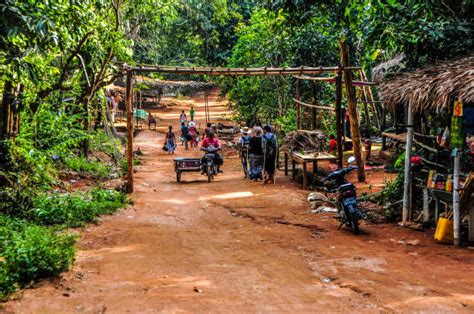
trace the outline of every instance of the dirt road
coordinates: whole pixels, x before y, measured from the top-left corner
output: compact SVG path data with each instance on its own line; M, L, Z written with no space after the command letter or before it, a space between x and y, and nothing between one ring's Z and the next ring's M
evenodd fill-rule
M113 216L104 217L99 225L86 228L79 243L77 260L72 270L58 279L41 283L6 304L4 310L8 312L176 312L271 312L388 311L474 311L474 254L472 250L434 244L431 234L402 229L394 225L363 225L364 234L357 236L345 230L339 230L330 214L309 214L305 191L279 174L276 185L264 185L243 180L236 154L228 154L222 175L209 185L200 174L184 173L182 183L176 184L171 156L162 151L163 135L155 132L145 131L138 135L136 142L144 154L136 176L136 191L133 195L134 205ZM159 113L161 126L178 119L178 113L189 104L181 101L177 106ZM223 103L214 98L211 104L216 118L224 118L228 113ZM199 156L197 149L184 152L180 146L176 155ZM399 240L417 240L414 245L400 245Z

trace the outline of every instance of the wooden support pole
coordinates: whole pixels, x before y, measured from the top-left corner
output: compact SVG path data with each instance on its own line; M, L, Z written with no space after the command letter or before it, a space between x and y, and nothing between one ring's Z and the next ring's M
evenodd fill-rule
M301 100L301 82L298 78L296 81L296 104L297 108L296 119L297 128L298 130L301 129L301 104L299 103Z
M127 123L127 148L126 152L128 168L127 175L127 180L126 193L133 193L133 131L134 133L133 119L133 72L128 69L126 77L126 101Z
M454 246L460 246L460 186L459 182L460 168L460 154L456 148L456 153L454 159L453 187L453 226Z
M343 144L342 140L343 130L343 121L344 115L342 115L342 110L341 106L342 98L342 72L341 67L338 67L336 79L336 94L335 98L336 114L336 132L337 150L337 154L338 160L337 158L338 167L341 168L343 167Z
M413 123L414 121L412 109L412 101L409 102L408 111L407 132L406 149L404 173L404 189L403 198L402 221L402 225L406 225L409 219L409 214L411 210L409 201L410 199L409 190L411 178L410 170L411 162L411 158L413 138Z
M357 105L355 92L354 88L352 84L352 75L351 71L345 68L350 66L349 54L345 38L344 41L340 40L339 41L341 57L341 63L344 68L344 77L347 96L347 102L349 111L350 119L350 125L351 129L354 154L358 168L358 178L359 182L363 182L365 180L365 176L364 163L362 158L361 145L361 139L359 126L359 122L357 110Z
M314 107L312 107L311 110L311 129L314 130L317 128L317 109ZM317 106L317 89L316 82L312 81L311 83L312 103L313 106Z
M382 107L382 121L380 130L381 132L385 132L386 126L386 115L387 113L385 104L383 104ZM382 136L382 151L385 151L387 147L386 142L386 136Z

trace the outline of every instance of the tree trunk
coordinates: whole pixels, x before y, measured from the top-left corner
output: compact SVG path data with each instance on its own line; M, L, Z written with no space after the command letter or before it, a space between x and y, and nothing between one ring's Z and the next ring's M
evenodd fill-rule
M357 108L356 96L354 88L352 84L352 73L350 69L346 69L350 66L349 56L346 39L343 41L339 40L341 63L344 69L344 77L347 95L347 100L350 118L350 124L352 136L352 140L354 153L358 167L358 178L359 182L363 182L365 179L364 163L362 158L361 145L361 139L359 125L359 121L358 117Z
M13 94L14 92L14 88L11 81L6 81L4 87L3 96L0 111L0 140L4 140L9 138L11 131L11 124L12 106L14 98Z

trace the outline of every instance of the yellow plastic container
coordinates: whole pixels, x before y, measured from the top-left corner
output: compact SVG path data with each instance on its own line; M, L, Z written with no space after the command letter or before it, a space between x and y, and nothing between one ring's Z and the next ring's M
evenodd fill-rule
M453 221L442 217L439 217L439 218L436 229L434 238L436 241L446 243L453 244Z

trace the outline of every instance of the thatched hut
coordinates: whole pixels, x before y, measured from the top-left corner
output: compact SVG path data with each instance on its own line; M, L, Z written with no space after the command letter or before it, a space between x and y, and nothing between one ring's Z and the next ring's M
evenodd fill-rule
M402 111L405 117L404 126L407 130L405 156L403 207L403 224L410 220L411 210L411 204L409 195L410 191L412 173L410 172L411 162L412 142L427 151L435 152L437 157L441 148L436 142L433 134L429 135L414 132L414 125L422 131L430 128L426 118L427 115L434 115L437 119L432 119L433 125L442 121L446 130L451 125L451 132L456 125L456 144L446 148L454 148L449 156L454 156L453 175L454 179L453 198L454 242L457 246L460 242L461 215L462 199L460 203L459 179L462 166L460 162L460 151L466 147L464 140L466 132L471 134L474 129L473 121L474 115L474 55L467 56L426 66L415 71L400 73L390 79L386 79L380 83L380 96L385 107L390 109L395 113ZM464 114L457 112L455 117L450 117L453 113L454 101L461 101L464 105ZM472 162L469 158L465 167L468 171L472 171ZM429 185L424 190L424 200L428 198ZM418 136L420 141L424 139L429 142L423 144L415 139L414 135ZM428 200L422 205L428 213ZM445 159L445 165L451 164L451 158ZM462 120L467 128L462 132ZM474 212L471 216L471 223L474 224ZM423 121L428 125L423 129ZM470 194L465 198L470 200ZM395 123L399 120L395 118Z
M380 82L380 96L385 106L392 109L398 106L408 105L411 101L413 111L418 113L428 111L439 113L443 112L449 113L451 109L453 100L461 100L464 104L474 103L474 55L473 55L452 60L426 66L415 71L398 74L390 79ZM375 73L375 77L379 78L382 76Z

